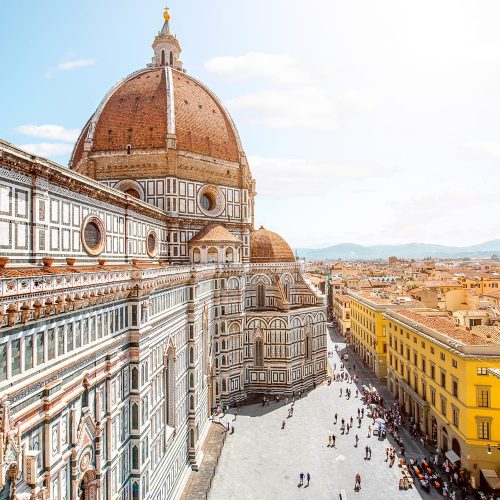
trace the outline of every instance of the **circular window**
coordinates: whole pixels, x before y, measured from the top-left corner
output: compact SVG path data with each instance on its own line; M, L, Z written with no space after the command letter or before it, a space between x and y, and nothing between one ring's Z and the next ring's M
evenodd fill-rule
M146 246L147 254L152 258L156 256L158 252L158 240L157 235L155 231L152 230L148 232L146 239Z
M103 222L99 217L91 215L84 220L81 233L82 237L82 243L85 250L89 255L96 256L100 254L104 250L105 242L105 230Z
M210 194L202 194L200 198L200 204L202 208L206 211L209 211L213 209L215 205L213 198Z
M221 189L216 186L211 185L207 185L198 190L198 205L201 212L205 215L212 217L217 217L224 211L225 205L225 198Z

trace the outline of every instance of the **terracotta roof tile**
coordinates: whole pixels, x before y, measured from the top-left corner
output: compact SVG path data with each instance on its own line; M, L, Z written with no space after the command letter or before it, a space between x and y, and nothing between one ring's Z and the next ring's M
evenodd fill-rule
M228 242L240 244L243 242L231 233L223 226L214 222L207 225L194 236L188 243L209 243Z

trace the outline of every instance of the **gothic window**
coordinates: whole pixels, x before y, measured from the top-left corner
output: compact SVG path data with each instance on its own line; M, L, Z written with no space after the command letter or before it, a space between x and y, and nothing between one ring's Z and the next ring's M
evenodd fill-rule
M191 388L194 388L194 375L191 373L189 377L190 383L191 384L189 384Z
M262 339L258 339L255 343L255 357L254 361L256 367L263 367L264 363L264 347Z
M138 369L135 367L133 367L132 370L132 389L138 389Z
M173 63L173 53L174 52L170 51L170 64L172 67Z
M136 403L132 403L131 414L132 425L132 429L138 429L138 404Z
M164 379L165 408L165 414L166 424L170 426L175 426L175 361L173 351L171 348L165 358Z
M161 52L161 65L165 65L165 52L163 49Z
M227 388L226 380L224 379L222 379L222 392L226 392Z
M312 339L310 334L307 334L305 340L305 358L309 360L311 359L312 353Z
M139 492L140 490L138 481L133 483L132 492L132 500L139 500Z
M192 347L190 347L189 352L189 363L192 364L194 363L194 348Z
M262 283L260 283L257 288L257 307L265 307L265 285Z

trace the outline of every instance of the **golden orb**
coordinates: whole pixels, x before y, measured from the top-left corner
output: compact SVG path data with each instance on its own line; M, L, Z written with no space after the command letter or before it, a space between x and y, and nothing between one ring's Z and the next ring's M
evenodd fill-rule
M169 21L171 17L168 11L168 8L165 8L163 15L165 21Z

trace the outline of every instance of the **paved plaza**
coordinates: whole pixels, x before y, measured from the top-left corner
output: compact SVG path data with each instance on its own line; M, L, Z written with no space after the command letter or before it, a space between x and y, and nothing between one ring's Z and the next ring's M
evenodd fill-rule
M379 441L377 437L368 438L368 425L373 421L365 416L359 430L357 426L357 408L363 408L362 401L355 396L356 385L343 382L334 382L329 386L324 384L295 401L293 418L287 418L290 404L270 402L269 406L253 405L242 408L234 422L234 434L229 436L225 444L209 496L210 500L233 499L299 499L324 500L339 499L340 490L345 490L344 500L353 498L380 499L388 500L396 498L417 499L424 497L434 497L435 492L423 493L414 488L406 491L399 491L400 470L396 463L392 469L385 460L385 448L390 445L387 440ZM341 417L347 420L352 416L355 421L349 435L341 435L340 426ZM407 443L408 455L424 456L425 450L419 450L416 443ZM298 487L300 472L311 473L311 482L309 486ZM351 400L339 396L340 387L352 389ZM354 492L354 480L357 473L361 475L362 489L358 492ZM368 371L357 366L357 372L363 382L368 380ZM335 448L328 447L328 434L333 432L337 439ZM364 460L366 444L372 448L372 460ZM336 352L334 357L329 359L331 366L335 363L339 369L340 361ZM358 448L354 447L356 434L360 437ZM338 413L338 424L334 425L334 413ZM334 350L334 343L329 339L329 350ZM282 431L281 424L284 419L287 426ZM375 385L384 394L384 387Z

